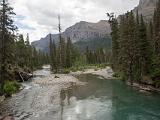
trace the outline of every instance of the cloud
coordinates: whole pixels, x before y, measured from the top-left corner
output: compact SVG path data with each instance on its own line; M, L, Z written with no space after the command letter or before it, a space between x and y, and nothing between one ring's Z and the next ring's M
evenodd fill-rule
M41 37L45 37L48 33L53 33L53 34L58 32L57 28L58 24L58 22L57 18L58 14L61 14L61 19L62 27L63 31L68 27L78 22L84 20L82 21L96 22L102 19L106 19L106 17L105 13L108 12L114 12L118 15L123 13L134 8L138 3L139 0L9 0L15 11L17 15L15 19L16 23L19 27L19 32L25 34L29 33L31 41L37 40L41 38Z

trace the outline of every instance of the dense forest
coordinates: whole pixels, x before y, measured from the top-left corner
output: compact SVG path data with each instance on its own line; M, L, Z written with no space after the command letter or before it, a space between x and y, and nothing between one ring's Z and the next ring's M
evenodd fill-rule
M18 29L14 23L14 19L15 13L13 12L13 8L9 6L8 2L5 1L7 0L3 0L0 5L0 52L0 91L1 93L5 92L9 92L16 91L17 88L12 84L15 84L15 80L20 79L22 79L20 74L25 72L28 73L32 73L35 69L39 68L44 64L48 63L48 59L47 61L48 56L44 53L42 51L38 51L33 47L30 44L29 39L29 35L28 33L26 39L24 39L23 35L17 33Z
M160 1L159 1L156 6L153 19L150 21L145 21L143 20L143 16L138 14L138 10L136 15L134 15L133 11L127 13L123 15L121 15L119 21L115 18L113 16L115 15L109 15L110 17L110 21L112 29L112 45L113 43L112 50L112 65L113 69L117 72L117 76L121 76L124 80L128 80L132 85L135 82L140 83L151 84L155 86L156 87L160 87L160 80L159 82L160 74L160 22Z

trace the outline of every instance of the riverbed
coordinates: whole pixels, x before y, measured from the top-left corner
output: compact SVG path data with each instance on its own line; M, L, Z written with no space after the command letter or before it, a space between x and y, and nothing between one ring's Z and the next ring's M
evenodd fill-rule
M119 80L108 80L105 78L97 75L89 74L79 74L75 76L69 75L55 75L51 74L48 65L41 70L35 71L35 77L30 81L23 83L25 89L16 94L11 98L9 98L3 102L0 106L1 112L5 113L10 113L14 116L15 120L160 120L160 95L151 93L142 93L135 89L129 86L126 86L126 84Z

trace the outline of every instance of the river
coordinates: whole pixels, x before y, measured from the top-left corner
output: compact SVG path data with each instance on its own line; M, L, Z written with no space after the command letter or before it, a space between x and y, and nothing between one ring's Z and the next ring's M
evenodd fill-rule
M1 111L5 112L9 112L14 115L15 120L160 120L160 95L151 93L142 93L137 90L125 85L122 81L116 80L107 80L101 77L94 75L89 74L76 76L78 79L85 84L81 85L76 85L70 82L70 87L64 89L63 87L56 87L56 85L49 87L45 87L34 83L35 80L39 80L40 78L44 78L51 74L48 67L46 67L41 70L36 71L35 74L36 76L31 81L24 83L25 89L24 89L12 97L7 99L4 103L0 105Z

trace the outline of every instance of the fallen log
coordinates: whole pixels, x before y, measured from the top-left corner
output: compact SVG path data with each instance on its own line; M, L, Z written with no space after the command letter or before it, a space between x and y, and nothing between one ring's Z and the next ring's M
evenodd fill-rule
M33 74L22 71L16 71L16 77L17 81L22 82L27 81L34 76L33 75Z

